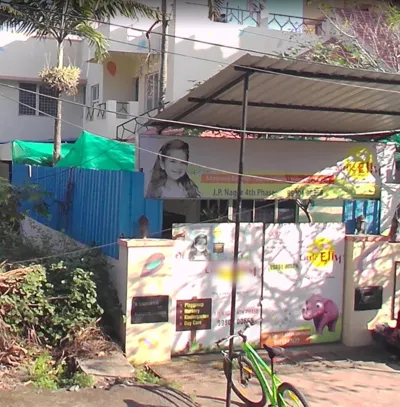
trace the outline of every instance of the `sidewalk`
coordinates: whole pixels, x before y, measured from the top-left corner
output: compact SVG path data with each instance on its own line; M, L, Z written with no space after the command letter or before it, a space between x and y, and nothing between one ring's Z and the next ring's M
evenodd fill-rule
M82 390L78 392L68 392L64 391L50 392L45 391L38 393L31 389L24 389L9 391L0 391L0 407L108 407L196 407L191 398L175 390L163 387L150 385L144 386L135 385L127 387L115 386L108 390Z
M373 405L377 406L398 405L398 394L397 390L400 377L400 365L390 359L388 354L379 348L373 346L355 349L347 348L342 345L332 345L328 346L318 346L288 350L288 358L278 361L277 372L282 379L290 382L295 385L305 394L311 406L320 407L336 406L345 407L360 407ZM200 356L174 358L170 364L151 367L167 380L175 381L181 384L185 392L196 396L195 401L204 407L220 407L225 405L226 382L222 369L222 361L220 355L206 355ZM245 406L233 394L232 399L232 405Z
M282 379L289 381L300 389L306 396L312 407L353 407L398 405L398 385L400 378L400 364L390 358L388 354L379 348L371 347L352 349L346 348L341 345L319 346L288 350L287 358L278 362L277 371ZM10 391L0 391L0 407L174 407L221 407L225 405L226 380L222 372L222 358L218 355L204 355L198 356L174 358L170 363L151 367L169 381L181 384L186 395L177 390L155 385L117 385L108 390L81 390L77 392L58 391L54 392L37 392L33 389L21 387ZM233 394L231 405L245 407Z

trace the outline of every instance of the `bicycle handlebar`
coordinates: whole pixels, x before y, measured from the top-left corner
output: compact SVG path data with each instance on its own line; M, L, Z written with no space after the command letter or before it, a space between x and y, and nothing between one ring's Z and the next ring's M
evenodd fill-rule
M225 342L231 339L237 337L242 337L240 338L244 339L244 332L249 328L255 325L260 322L262 322L262 318L258 318L260 319L255 320L252 322L247 322L245 325L244 329L238 331L237 334L231 335L227 337L222 338L216 342L214 343L218 346L216 347L220 347L219 345L223 342Z

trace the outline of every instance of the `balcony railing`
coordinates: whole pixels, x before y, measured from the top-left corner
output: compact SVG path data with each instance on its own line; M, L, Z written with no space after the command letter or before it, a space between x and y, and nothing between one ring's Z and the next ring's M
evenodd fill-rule
M316 35L321 36L325 35L324 27L325 19L315 19L282 14L270 13L264 13L269 17L263 17L262 14L263 9L259 5L254 5L249 9L245 9L230 7L228 2L227 5L221 8L220 17L214 22L227 23L260 27L264 26L274 30L284 31ZM206 6L190 2L187 2L187 4L202 6Z
M96 104L92 107L86 107L86 121L93 121L102 120L114 117L114 119L126 120L138 114L138 102L130 101L122 101L108 100L108 101Z
M281 31L285 31L301 33L308 34L314 34L319 36L323 36L325 34L324 30L324 26L325 20L314 19L308 18L298 17L289 15L275 14L268 14L268 28L272 29L276 29Z
M92 107L87 107L86 110L86 120L91 121L100 119L104 119L106 115L106 103L104 102L105 103L100 103L96 104Z
M236 8L228 7L222 7L221 11L220 16L217 22L228 23L233 23L241 25L245 25L260 26L261 22L261 10L258 6L254 6L252 10Z

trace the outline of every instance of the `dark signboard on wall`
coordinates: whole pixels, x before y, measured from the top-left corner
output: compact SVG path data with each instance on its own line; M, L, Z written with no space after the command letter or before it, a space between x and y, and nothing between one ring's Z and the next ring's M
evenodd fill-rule
M212 298L207 298L205 299L177 300L176 313L176 331L183 331L206 330L211 329L212 307Z
M144 296L140 297L132 297L131 324L157 323L168 322L169 320L169 296Z

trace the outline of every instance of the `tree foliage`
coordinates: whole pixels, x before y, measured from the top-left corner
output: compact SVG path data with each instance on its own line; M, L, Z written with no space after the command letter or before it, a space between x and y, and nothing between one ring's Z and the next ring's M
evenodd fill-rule
M131 0L33 0L11 0L3 1L0 7L0 27L30 36L34 35L39 38L53 37L58 43L63 43L69 36L74 35L87 40L90 46L94 47L97 58L102 59L107 55L107 41L101 33L96 31L94 22L103 21L121 15L135 19L139 17L158 18L158 11L144 4Z
M8 0L0 3L0 29L10 30L30 36L34 35L40 39L51 37L57 41L57 62L55 67L46 67L41 73L42 82L55 91L57 98L57 113L55 118L53 164L57 163L60 158L62 135L61 136L62 106L61 96L63 92L74 94L78 83L80 71L74 70L72 66L64 67L64 43L73 36L86 40L94 50L95 58L100 62L108 56L108 43L102 33L96 30L96 24L120 15L135 19L141 16L158 19L159 12L144 4L131 0Z
M319 1L311 1L318 5L331 29L331 38L327 41L320 41L315 44L305 43L292 48L285 55L295 56L301 59L341 66L387 72L400 72L400 11L398 7L393 6L388 2L379 3L366 10L356 5L348 9L336 8Z

